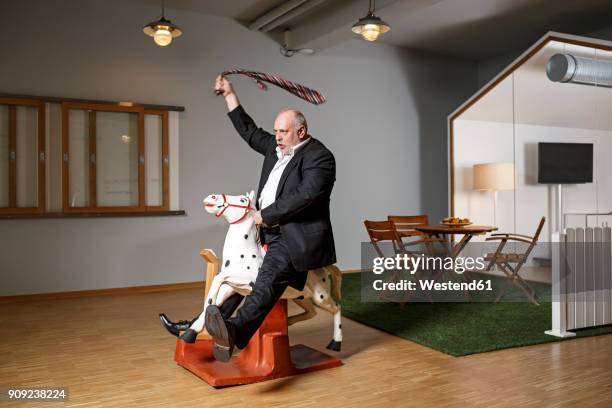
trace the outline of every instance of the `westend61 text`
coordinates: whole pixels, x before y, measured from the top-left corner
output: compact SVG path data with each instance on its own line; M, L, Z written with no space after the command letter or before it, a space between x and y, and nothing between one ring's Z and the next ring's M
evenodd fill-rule
M408 271L413 274L420 270L451 270L459 274L463 273L467 270L483 270L485 267L484 257L459 257L455 258L449 257L426 257L421 254L417 256L410 256L407 254L398 254L394 257L378 257L373 259L373 273L380 274L387 270L403 270Z
M417 282L405 280L403 280L396 282L384 282L381 280L375 280L372 285L375 291L415 291L420 289L422 291L492 291L492 285L491 280L476 280L469 282L453 282L449 281L445 282L437 282L433 280L422 280L418 281L419 287L417 287Z

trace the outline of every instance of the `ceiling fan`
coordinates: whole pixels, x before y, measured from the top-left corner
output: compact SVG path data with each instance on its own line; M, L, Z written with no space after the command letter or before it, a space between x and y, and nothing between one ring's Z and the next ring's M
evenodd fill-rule
M297 54L308 55L312 55L315 51L310 48L292 48L290 39L291 35L290 29L286 29L284 32L284 43L280 47L280 52L283 56L287 57L291 57Z

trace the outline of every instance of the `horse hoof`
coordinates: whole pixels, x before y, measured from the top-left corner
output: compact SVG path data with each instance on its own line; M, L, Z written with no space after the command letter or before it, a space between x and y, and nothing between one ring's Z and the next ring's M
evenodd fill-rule
M332 339L326 348L330 350L338 352L341 351L341 346L342 342L341 341L337 342L336 341Z
M179 338L183 341L187 343L195 343L198 334L195 330L191 329L187 329Z

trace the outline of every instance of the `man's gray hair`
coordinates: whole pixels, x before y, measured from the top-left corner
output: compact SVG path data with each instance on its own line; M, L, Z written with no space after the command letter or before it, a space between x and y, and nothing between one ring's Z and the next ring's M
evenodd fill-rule
M305 132L307 135L308 131L308 126L307 121L303 113L295 109L289 108L283 110L279 113L292 112L294 116L293 126L294 124L294 130L296 131L301 127L303 126L305 128Z

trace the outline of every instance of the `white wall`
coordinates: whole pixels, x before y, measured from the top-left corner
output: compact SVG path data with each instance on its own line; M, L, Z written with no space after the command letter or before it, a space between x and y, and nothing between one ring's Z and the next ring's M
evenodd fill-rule
M263 94L251 80L232 77L244 106L263 128L271 129L276 112L289 105L303 110L309 121L312 135L324 142L335 154L337 161L337 181L332 198L332 217L340 268L360 267L360 242L367 239L362 220L384 218L388 213L430 213L435 219L444 215L447 209L446 116L476 90L475 64L353 39L312 56L281 57L276 43L260 33L250 31L231 20L167 8L166 15L184 29L184 35L167 48L160 48L141 32L142 25L158 16L159 9L129 2L109 0L71 1L44 1L27 0L3 4L4 25L0 26L0 49L6 57L0 67L0 92L154 103L186 106L186 111L180 114L180 206L188 212L186 217L70 219L0 220L0 295L79 290L201 280L203 264L197 253L206 246L220 252L227 225L202 211L201 198L213 192L239 193L256 188L262 160L232 130L223 101L213 96L211 89L215 75L227 68L239 67L270 72L321 90L330 102L315 108L274 87Z
M603 212L612 211L612 161L609 156L612 151L612 131L607 131L517 124L514 128L511 123L464 120L456 120L455 125L455 213L459 216L472 218L476 224L490 225L493 221L493 208L492 193L473 191L473 164L489 162L515 162L516 190L499 192L497 222L500 230L532 235L541 217L546 215L547 221L541 237L542 241L550 242L550 234L556 224L556 191L554 186L537 184L537 142L569 142L594 144L594 182L586 184L566 185L563 190L563 200L564 212ZM568 226L579 225L585 218L571 217ZM601 217L600 223L607 218Z

